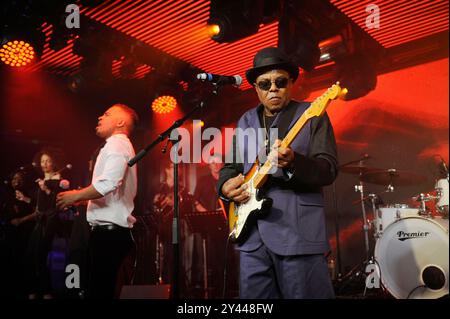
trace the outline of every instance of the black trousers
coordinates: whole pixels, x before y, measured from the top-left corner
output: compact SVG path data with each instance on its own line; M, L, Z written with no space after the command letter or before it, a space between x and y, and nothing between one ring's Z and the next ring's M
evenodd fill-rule
M62 236L61 229L61 221L56 213L52 212L53 213L44 213L38 217L38 220L30 236L29 245L27 251L27 260L31 261L30 265L31 267L29 274L28 283L29 287L28 292L32 294L36 293L40 295L51 294L53 290L51 279L51 274L48 262L48 255L52 248L52 243L56 236Z
M72 230L69 241L69 245L68 264L75 264L79 266L80 272L80 289L69 289L68 295L73 298L83 298L87 290L88 280L88 274L89 258L88 254L89 250L89 245L90 227L86 219L86 206L80 206L78 209L78 213L74 217Z
M89 280L88 284L87 297L91 299L111 299L116 297L115 291L118 274L121 264L132 248L133 242L130 229L116 226L111 229L104 227L94 227L90 234L89 245L89 255L90 259L89 270Z

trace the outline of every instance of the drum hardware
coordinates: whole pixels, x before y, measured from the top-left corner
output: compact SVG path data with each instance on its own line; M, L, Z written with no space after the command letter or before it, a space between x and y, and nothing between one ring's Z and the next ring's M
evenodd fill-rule
M363 164L359 164L357 165L351 165L341 166L339 169L341 172L356 175L360 175L368 172L377 171L381 170L382 169L367 166Z
M370 193L372 194L369 194L368 196L370 199L372 206L372 210L375 217L376 211L376 200L380 198L379 197L377 194ZM372 225L373 225L372 221L371 224Z
M368 166L364 162L370 158L369 154L364 154L360 159L348 162L340 166L339 169L342 172L355 175L358 175L359 183L353 187L355 191L360 194L360 199L354 202L354 204L361 204L361 208L363 223L364 242L365 254L365 258L364 262L358 264L350 270L350 271L340 278L341 289L349 285L353 282L364 280L365 282L365 271L368 264L374 258L370 258L369 231L372 225L370 221L367 219L365 205L366 200L372 197L372 194L365 196L365 186L361 178L362 175L369 172L381 170L380 169Z
M339 171L346 173L360 176L365 172L378 170L378 168L369 167L364 162L371 158L368 154L362 154L359 159L350 161L339 166ZM339 229L338 220L337 205L335 201L336 221L335 219L336 227L336 245L337 249L338 271L338 278L342 277L341 276L341 267L339 245ZM366 235L365 244L366 257L368 258L369 254L369 250L368 231L370 224L367 220L365 212L365 208L363 207L363 230ZM364 197L364 186L361 180L359 185L355 185L355 192L360 192L362 200ZM354 272L356 268L360 268L359 264L355 269L351 270L350 273L343 277L342 278L351 276L349 275ZM336 200L335 188L335 184L333 184L334 197ZM362 202L362 206L364 207L364 202ZM362 272L358 271L357 276L360 273Z
M367 219L367 217L365 207L364 184L360 179L360 181L359 185L355 185L355 192L359 192L360 193L361 211L362 211L363 225L364 240L365 248L366 261L370 260L369 259L370 252L369 241L369 234L368 236L369 225Z
M359 184L355 186L355 191L360 193L360 200L363 219L363 227L366 255L366 260L369 261L369 253L370 249L369 244L369 237L368 232L369 228L367 220L365 206L364 204L365 200L370 199L372 203L372 206L374 217L376 213L376 205L375 200L380 196L376 194L372 194L367 197L364 196L364 182L382 185L387 185L386 190L381 193L395 192L395 186L408 185L416 183L417 184L423 183L427 179L421 175L420 175L393 168L389 169L378 169L365 166L362 162L358 165L351 165L347 167L344 167L340 170L354 174L359 171ZM378 235L381 230L379 228L375 233Z
M364 284L364 291L363 296L366 296L367 288L366 282L367 278L366 273L367 267L371 264L375 264L376 261L370 253L369 230L373 225L371 221L367 219L365 203L368 199L372 202L372 207L376 207L377 201L381 198L376 194L369 194L365 197L365 185L361 177L366 173L380 170L378 169L366 166L361 160L358 165L345 165L340 168L341 171L351 174L357 174L359 178L359 184L353 186L355 191L360 194L360 199L352 203L355 204L361 204L361 209L363 222L363 226L365 254L365 260L354 267L346 274L341 279L341 289L354 283ZM382 193L393 191L394 190L388 187L388 190Z
M376 184L380 185L401 186L405 186L418 185L422 184L428 180L425 176L414 173L404 170L400 170L393 168L389 169L373 170L367 171L361 175L361 180L368 183Z
M413 200L419 202L420 204L418 214L421 216L429 217L430 218L432 217L431 212L427 207L426 204L426 202L434 200L438 197L428 194L420 193L419 195L412 197Z
M384 205L381 196L382 194L394 192L394 187L390 185L385 190L381 192L376 194L372 193L369 194L362 199L359 199L352 202L352 206L353 205L359 204L362 200L365 201L370 200L371 202L374 200L376 201L376 205ZM356 192L360 191L360 185L355 185L355 192ZM373 208L374 208L373 204L372 207Z
M421 184L427 181L427 177L403 170L392 169L378 169L361 164L340 168L344 173L359 174L359 184L355 185L355 191L360 193L360 199L352 203L357 204L361 203L364 222L363 229L365 237L366 260L362 263L362 267L374 264L380 278L381 288L396 298L437 298L448 295L449 269L448 262L448 193L448 176L436 182L435 187L436 194L421 193L413 198L421 207L412 208L405 204L396 204L380 206L380 195L389 192L394 192L396 186L408 186ZM356 279L360 279L365 275L360 263L343 277L346 285ZM379 185L388 185L382 193L364 195L366 182ZM374 253L369 258L367 233L370 228L374 229L375 245ZM374 216L372 221L366 220L365 202L370 200ZM435 201L437 210L442 216L433 217L426 204L431 201ZM367 285L363 292L365 296Z
M377 194L371 193L366 196L362 199L357 200L352 203L353 204L357 204L361 202L362 201L367 202L365 201L370 201L372 209L373 215L373 219L371 220L367 220L368 227L369 225L368 230L374 229L374 237L378 239L378 234L380 230L376 230L378 226L376 222L377 220L377 206L382 205L383 205L383 200L382 202L381 196L382 194L389 193L394 191L394 187L390 185L385 190Z
M360 198L357 202L361 202L361 207L363 222L364 241L365 247L366 261L368 261L370 253L369 238L369 233L368 235L369 228L369 224L367 218L365 206L364 202L367 199L364 195L364 185L362 177L366 174L373 172L377 172L382 170L376 168L370 167L364 164L364 161L369 158L370 158L366 153L362 159L361 159L355 164L356 161L353 161L341 166L340 169L343 172L351 174L357 174L359 179L359 184L354 186L355 192L360 192Z

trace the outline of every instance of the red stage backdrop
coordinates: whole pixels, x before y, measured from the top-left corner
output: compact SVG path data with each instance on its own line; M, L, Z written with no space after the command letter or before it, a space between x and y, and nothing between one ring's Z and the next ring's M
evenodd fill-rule
M440 154L448 164L449 156L449 62L448 58L385 74L379 75L376 89L363 98L350 101L334 101L327 110L334 127L338 145L339 160L341 164L359 158L361 154L367 153L372 157L366 164L372 167L385 169L390 168L403 169L426 176L428 181L423 184L396 187L394 192L381 196L385 204L402 203L412 205L417 204L410 198L418 194L432 191L438 174L439 159L433 155ZM339 218L341 254L343 269L363 260L364 252L361 205L351 203L359 198L359 193L354 192L354 185L358 183L358 177L340 172L336 182L336 195ZM326 187L329 232L334 254L336 253L335 226L335 211L333 207L333 196L332 187ZM379 193L386 188L382 185L366 184L366 193ZM308 100L312 100L324 91L320 90L311 94ZM366 206L371 219L372 213L370 207Z

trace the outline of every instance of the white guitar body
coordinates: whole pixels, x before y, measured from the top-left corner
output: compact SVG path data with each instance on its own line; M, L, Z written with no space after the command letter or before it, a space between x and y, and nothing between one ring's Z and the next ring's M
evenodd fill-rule
M239 204L235 204L234 211L235 217L237 218L232 231L230 235L234 241L239 242L243 239L246 233L246 226L250 224L248 219L258 218L258 216L266 212L266 210L270 207L272 203L272 199L268 198L258 198L258 192L259 190L254 187L254 179L257 174L253 174L253 177L244 184L247 185L246 191L249 193L249 199L247 202Z

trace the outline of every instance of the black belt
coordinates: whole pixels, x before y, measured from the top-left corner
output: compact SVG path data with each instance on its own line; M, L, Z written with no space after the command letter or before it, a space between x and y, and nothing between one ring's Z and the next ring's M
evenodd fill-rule
M128 230L128 228L122 227L118 225L114 224L107 224L105 225L92 225L91 227L91 231L98 230L105 230L109 231L116 230Z

